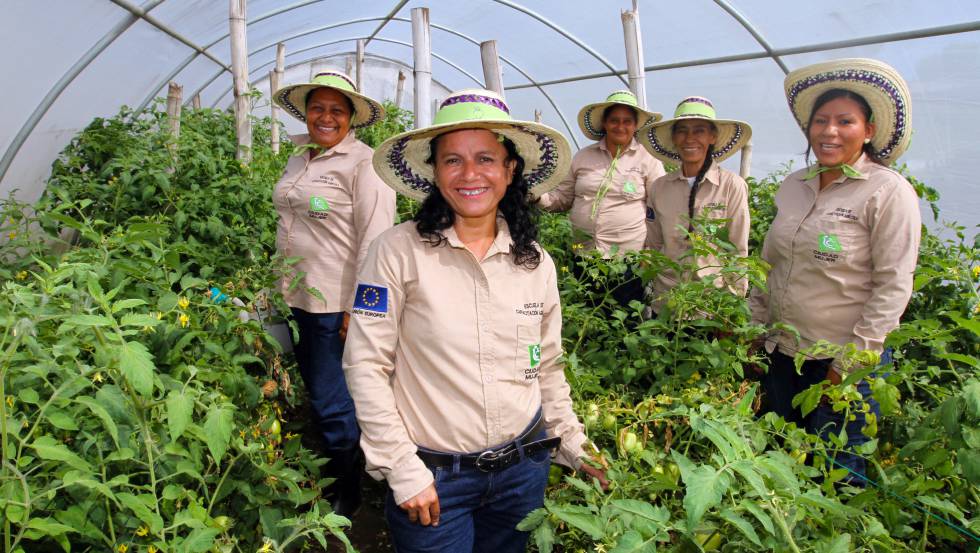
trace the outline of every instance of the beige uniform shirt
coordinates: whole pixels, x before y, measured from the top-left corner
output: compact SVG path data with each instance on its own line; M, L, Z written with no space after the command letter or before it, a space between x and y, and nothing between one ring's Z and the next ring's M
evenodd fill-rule
M647 197L646 225L647 234L645 248L659 251L675 261L680 261L690 249L690 242L686 232L689 224L688 209L691 186L681 170L677 170L656 180L653 185L653 192ZM750 227L747 184L741 177L712 163L700 185L695 198L694 216L705 216L718 219L727 219L728 237L739 256L747 256ZM666 271L657 276L654 282L654 297L658 298L679 282L679 277L672 271ZM697 258L697 276L691 275L682 278L701 278L720 272L719 261L713 256ZM744 296L749 284L743 279L731 283L719 278L714 282L718 287L728 286L733 292Z
M373 150L358 140L352 132L333 148L311 159L308 149L288 160L283 177L274 188L273 199L279 218L277 228L277 250L285 256L303 258L294 267L296 271L306 273L305 278L291 292L288 288L292 279L289 275L281 281L281 288L288 305L314 313L329 313L345 311L350 308L357 268L364 258L369 244L379 234L393 225L395 214L395 193L376 175L371 162ZM309 135L300 135L293 138L297 145L309 144ZM323 296L323 301L307 291L308 286L317 289Z
M637 251L643 248L646 231L644 224L646 204L653 182L665 173L662 163L651 155L634 139L617 161L617 166L612 175L611 185L598 207L595 218L591 217L595 199L615 153L608 150L603 139L582 149L574 156L569 174L556 189L541 196L539 206L549 211L570 211L569 217L573 228L584 233L591 238L577 242L587 249L597 248L608 258L613 247L617 245L619 251Z
M796 328L801 336L800 344L790 333L778 332L771 336L767 348L770 352L777 344L784 353L791 355L821 339L840 345L854 343L858 349L882 352L885 336L897 326L911 295L921 231L921 217L916 194L911 186L901 175L862 156L854 167L862 176L858 178L841 177L820 192L819 176L804 181L805 168L785 178L775 197L777 214L764 242L762 257L772 265L768 280L769 292L754 290L750 301L754 321L761 324L786 323Z
M354 400L368 472L377 479L386 479L398 504L420 493L433 481L432 474L416 454L417 446L443 452L473 453L510 441L527 427L540 407L549 435L563 438L557 461L578 468L586 439L584 428L575 415L561 362L561 314L554 262L543 249L540 266L532 270L514 265L510 251L511 238L503 219L498 219L499 232L482 262L463 246L452 227L443 232L449 242L433 247L421 239L413 222L404 223L382 234L372 245L360 274L343 362L349 389Z

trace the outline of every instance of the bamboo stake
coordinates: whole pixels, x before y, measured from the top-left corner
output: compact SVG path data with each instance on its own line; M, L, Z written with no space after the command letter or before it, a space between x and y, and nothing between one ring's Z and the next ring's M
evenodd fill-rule
M171 165L168 169L168 173L175 173L178 157L178 141L180 133L180 121L182 105L182 87L175 82L171 81L168 86L167 105L167 114L170 131L170 138L167 147L171 157Z
M646 109L646 98L645 75L641 32L638 12L635 8L631 11L623 11L621 15L629 78L630 88L637 98L638 104L641 109Z
M364 56L365 41L362 39L357 41L356 50L356 87L359 92L363 90L363 81L362 76Z
M396 90L395 99L395 106L400 108L404 91L406 77L404 73L399 69L398 74Z
M497 49L497 44L495 40L484 41L480 45L482 62L486 86L487 89L495 92L504 98L504 88L502 80L502 76Z
M749 177L751 169L752 151L753 146L750 140L742 149L741 153L739 173L742 179L746 179Z
M201 108L201 98L200 93L198 93L193 97L192 102L192 108L196 110L202 109Z
M251 161L252 139L252 133L251 122L249 118L250 104L248 93L248 77L246 27L246 0L230 0L229 16L231 53L234 87L236 128L238 143L237 159L247 164Z
M411 11L414 60L414 102L415 124L416 129L430 126L432 118L429 109L431 102L431 49L429 19L429 8L413 8Z
M541 110L535 109L534 112L534 120L537 124L542 122L542 114Z
M273 95L280 87L284 73L285 55L285 47L284 43L278 43L275 69L270 72L270 82ZM278 119L278 108L274 102L271 102L271 117L272 121L271 136L271 144L274 154L278 154L280 150L280 129Z

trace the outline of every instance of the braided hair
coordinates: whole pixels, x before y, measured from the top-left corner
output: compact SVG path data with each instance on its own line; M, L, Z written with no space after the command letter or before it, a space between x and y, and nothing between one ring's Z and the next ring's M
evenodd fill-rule
M688 229L689 232L693 231L693 223L695 207L695 199L701 183L703 180L713 161L714 145L712 144L707 147L706 155L701 167L698 172L689 194L688 205L689 224Z

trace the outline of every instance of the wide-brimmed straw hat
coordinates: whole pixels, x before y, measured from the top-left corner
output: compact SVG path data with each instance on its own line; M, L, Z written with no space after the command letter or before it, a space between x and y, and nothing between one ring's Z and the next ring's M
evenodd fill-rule
M683 120L704 120L712 122L717 130L717 136L712 157L715 161L719 162L733 155L748 143L752 134L752 129L748 124L742 121L716 118L715 108L709 100L702 97L692 96L681 101L676 108L673 118L654 123L643 129L639 134L639 140L652 155L665 163L676 164L682 160L672 138L673 124Z
M817 98L830 89L844 89L860 95L870 105L875 131L870 143L878 158L887 163L895 160L908 148L911 138L911 97L907 84L894 68L877 60L862 58L849 58L815 64L792 71L785 77L784 86L789 106L801 129L807 136L807 125Z
M578 115L578 122L581 130L588 138L597 141L603 138L606 134L602 127L602 121L605 110L611 106L622 105L633 108L637 114L637 128L639 129L651 122L659 121L663 117L661 113L647 111L640 108L635 95L630 90L619 90L610 94L605 101L586 105L580 111Z
M390 138L376 148L373 158L373 165L380 178L398 192L417 200L424 200L436 187L433 166L425 161L431 156L430 143L433 138L445 133L462 129L486 129L511 140L525 163L523 176L532 196L537 197L557 186L567 174L571 163L571 152L567 141L559 132L545 125L532 122L514 120L505 101L496 93L481 89L467 89L453 93L442 102L431 126L403 133Z
M306 99L309 93L318 88L329 88L337 91L350 99L354 109L350 124L351 128L359 128L371 125L385 117L385 111L380 103L358 92L355 84L346 74L335 71L325 71L316 75L311 82L288 85L276 91L272 98L276 104L301 121L306 122Z

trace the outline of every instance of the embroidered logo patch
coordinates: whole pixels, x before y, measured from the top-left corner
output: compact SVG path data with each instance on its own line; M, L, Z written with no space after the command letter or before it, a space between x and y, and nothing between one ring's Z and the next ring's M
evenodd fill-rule
M842 250L838 237L832 234L819 234L819 252L841 252Z
M635 184L631 181L627 180L624 184L623 187L623 191L628 194L632 194L636 192L636 188Z
M540 344L532 344L528 346L530 366L533 368L537 367L541 361L541 348Z
M309 204L309 210L308 215L313 218L323 219L327 217L330 207L326 199L318 196L311 196Z
M386 316L388 309L387 298L388 300L388 292L386 287L376 285L358 284L355 294L353 309L353 313L382 318Z

